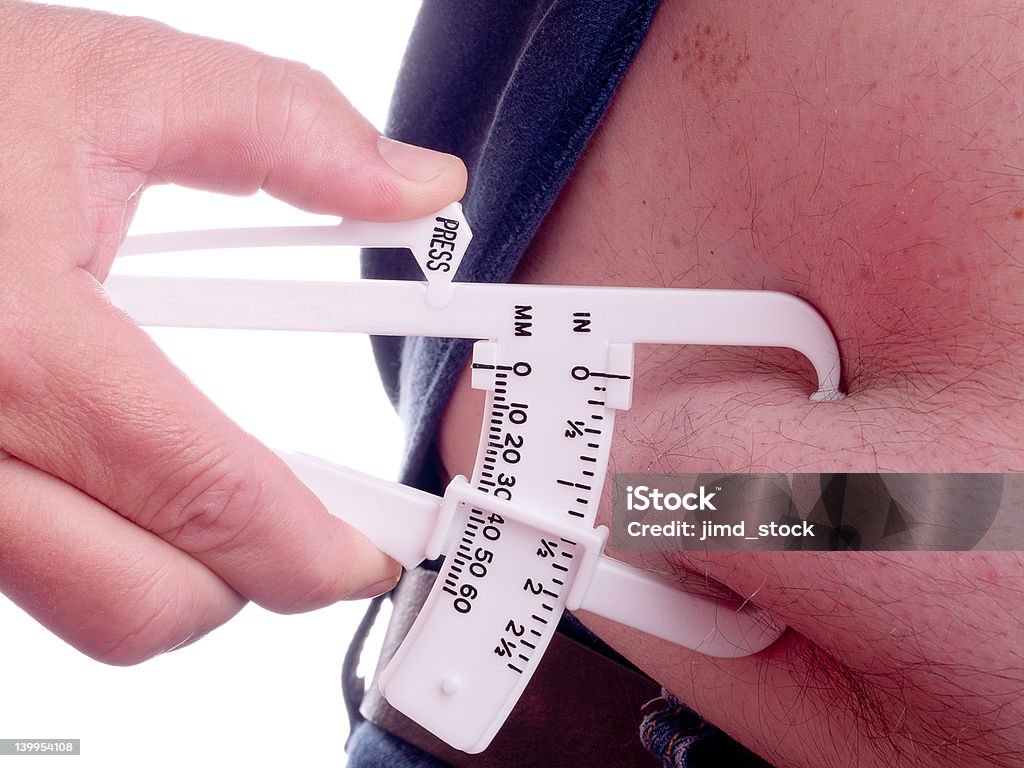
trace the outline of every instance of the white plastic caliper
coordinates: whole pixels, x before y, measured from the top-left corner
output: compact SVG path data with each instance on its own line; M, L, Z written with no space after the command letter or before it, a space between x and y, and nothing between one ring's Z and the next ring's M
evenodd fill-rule
M688 593L650 574L603 555L608 528L594 526L609 457L615 411L631 407L634 343L775 346L793 348L811 359L819 381L814 400L838 399L840 367L837 348L827 324L808 304L790 295L766 291L613 288L461 283L452 282L472 235L457 203L421 220L385 224L345 221L335 226L180 233L129 238L120 254L246 246L318 244L409 247L428 281L368 281L341 283L111 276L106 283L111 298L142 325L349 332L475 339L472 384L488 393L473 479L455 478L442 498L298 454L284 458L332 512L352 524L407 569L444 554L444 564L416 622L379 681L383 695L396 708L456 748L473 753L485 749L508 716L539 663L564 609L583 609L709 655L729 658L755 653L773 642L785 628L761 609Z

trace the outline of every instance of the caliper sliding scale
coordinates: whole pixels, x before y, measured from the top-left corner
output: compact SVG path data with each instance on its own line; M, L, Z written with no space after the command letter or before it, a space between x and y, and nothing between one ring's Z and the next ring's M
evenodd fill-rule
M111 299L142 325L340 332L475 339L471 383L488 394L473 478L455 477L442 498L302 455L284 458L331 512L352 524L407 569L445 554L438 578L409 634L379 680L382 693L392 705L454 747L473 753L485 749L512 709L539 663L564 609L589 611L705 654L733 658L757 652L775 640L785 628L761 609L688 593L653 575L603 555L608 528L594 525L608 465L615 411L630 408L635 343L791 347L811 359L819 382L812 400L838 400L840 367L837 347L825 321L805 301L777 292L452 283L472 234L457 203L421 220L398 223L343 222L333 226L178 233L128 238L120 254L243 246L324 244L409 247L428 282L374 280L349 283L111 276L106 283Z

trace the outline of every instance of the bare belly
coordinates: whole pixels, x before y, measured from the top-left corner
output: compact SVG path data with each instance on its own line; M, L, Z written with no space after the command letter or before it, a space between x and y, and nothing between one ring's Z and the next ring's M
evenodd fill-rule
M802 296L825 314L840 341L848 399L813 405L811 369L793 354L760 350L649 347L638 349L634 406L618 418L611 471L1024 471L1024 5L967 3L665 3L610 112L516 275L521 282L776 289ZM782 641L752 660L714 661L590 617L583 617L599 634L732 736L781 766L1016 764L1024 744L1024 613L1020 608L1024 571L1019 554L644 555L620 556L692 584L720 584L773 610L792 628ZM441 431L442 456L451 473L470 473L483 400L463 376Z

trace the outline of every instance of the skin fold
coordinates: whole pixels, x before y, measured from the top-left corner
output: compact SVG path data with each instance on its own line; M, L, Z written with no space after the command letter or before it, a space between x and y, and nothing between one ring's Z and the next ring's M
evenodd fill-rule
M870 2L754 3L666 2L602 125L516 274L518 282L781 290L805 298L829 320L841 348L847 400L812 404L813 378L807 362L788 351L688 347L638 347L633 408L618 415L610 472L1016 472L1024 470L1024 13L1021 3ZM1024 738L1024 630L1020 608L1024 579L1020 553L612 553L695 589L719 593L724 588L771 610L791 628L779 642L752 659L713 660L592 616L581 616L599 635L730 735L778 766L1017 766ZM440 435L443 459L451 473L471 473L483 400L463 376ZM607 492L598 521L610 523Z

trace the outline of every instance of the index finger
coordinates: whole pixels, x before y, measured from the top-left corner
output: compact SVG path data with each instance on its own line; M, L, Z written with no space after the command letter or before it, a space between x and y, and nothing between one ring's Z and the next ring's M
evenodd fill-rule
M31 209L54 228L74 218L74 228L64 234L73 247L61 254L102 278L113 258L140 190L151 184L174 183L234 194L249 194L261 190L307 210L366 220L409 220L440 209L464 194L466 167L452 155L395 142L380 135L325 76L301 64L271 57L238 45L182 34L154 21L15 3L4 6L0 21L5 56L0 59L0 78L9 86L11 109L0 115L1 136L12 139L8 160L21 178L6 178L0 199Z

